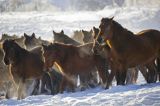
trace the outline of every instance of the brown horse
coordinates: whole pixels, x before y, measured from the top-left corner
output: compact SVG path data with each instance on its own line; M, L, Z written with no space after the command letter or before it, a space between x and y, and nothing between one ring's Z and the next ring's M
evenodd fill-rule
M43 68L43 62L37 55L26 50L22 48L13 40L5 40L3 43L3 49L5 54L4 59L4 63L10 67L10 72L13 77L13 79L18 86L18 99L21 99L25 97L24 90L25 92L26 88L25 84L27 80L34 79L39 79L44 75Z
M94 87L98 85L97 74L97 72L91 72L90 75L89 73L87 77L85 74L85 78L83 75L79 75L80 79L80 84L81 90L83 90L89 87ZM60 33L58 33L54 31L53 30L54 36L54 42L60 42L66 44L72 44L76 46L81 45L80 43L72 39L65 34L64 33L63 29ZM93 43L89 44L91 45L86 45L85 49L83 50L86 51L91 51Z
M104 68L104 62L105 60L99 56L92 53L92 56L91 53L89 53L93 51L84 51L84 48L88 47L88 45L89 45L93 46L91 44L87 44L80 46L67 45L58 43L54 43L47 46L43 45L43 49L44 53L43 54L45 61L45 67L50 68L48 67L52 67L53 63L55 62L60 65L64 74L68 76L73 75L81 75L85 76L85 75L89 74L89 72L93 71L95 67L97 68L101 79L102 79L103 83L106 83L107 79L108 72L108 68L107 71L105 66ZM63 91L63 84L65 84L66 83L64 79L62 81L61 91Z
M94 52L98 52L96 53L98 54L105 58L109 61L109 55L110 49L108 45L106 43L102 44L103 42L103 40L101 36L98 36L99 32L99 29L95 27L93 27L93 36L96 41L94 45L94 47L95 45L94 50L97 50ZM128 72L127 70L126 84L132 84L136 83L136 82L138 78L138 68L132 68L131 70L130 68ZM146 70L140 70L144 76L145 78L146 80L146 77L144 71Z
M154 62L156 58L159 58L160 54L160 32L156 30L151 29L142 31L137 34L134 34L121 26L118 22L114 21L113 18L102 18L99 28L100 28L99 36L101 36L108 45L109 43L111 50L112 63L111 66L111 73L109 77L107 88L108 88L112 80L114 75L116 75L116 78L118 82L118 84L120 84L124 85L125 83L127 69L130 68L137 66L146 66L149 70L148 78L148 82L156 82L157 77L156 70L155 62Z

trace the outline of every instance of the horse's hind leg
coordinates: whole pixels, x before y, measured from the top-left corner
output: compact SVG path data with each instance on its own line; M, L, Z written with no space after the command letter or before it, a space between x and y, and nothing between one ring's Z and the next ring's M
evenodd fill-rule
M126 84L132 84L136 83L138 76L138 69L136 68L132 68L128 70L127 73L126 80Z
M35 82L34 88L31 94L31 95L35 95L38 94L39 87L40 83L40 79L36 79Z
M160 58L157 58L157 68L159 79L160 82Z
M138 67L144 78L147 83L148 83L148 75L147 68L144 66L140 66Z
M157 81L157 70L156 66L154 62L152 62L152 63L147 65L148 71L148 81L149 83L153 83Z

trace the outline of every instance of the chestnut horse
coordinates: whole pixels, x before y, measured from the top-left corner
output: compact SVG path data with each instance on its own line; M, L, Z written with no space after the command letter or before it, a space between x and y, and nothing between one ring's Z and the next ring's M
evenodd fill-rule
M89 73L87 77L85 74L85 78L83 75L79 75L80 82L80 86L81 90L84 90L89 87L93 88L94 87L98 85L99 84L98 81L97 76L97 72L93 71L94 72ZM63 30L62 31L58 33L58 32L53 31L54 35L54 42L58 42L66 44L71 44L76 46L83 45L81 44L75 40L69 37L67 37L69 36L65 34ZM91 45L86 45L85 50L87 49L89 52L92 48L92 46L89 46L94 44L89 44ZM85 31L86 32L85 34L90 32ZM87 38L86 41L88 41ZM87 36L89 35L84 35Z
M43 54L45 62L45 67L50 68L48 67L52 67L53 63L55 62L60 65L64 74L68 76L73 75L83 75L83 76L87 75L92 71L93 71L95 67L98 69L99 75L103 82L105 84L107 80L108 72L108 67L106 71L105 63L105 59L104 59L98 55L91 54L92 51L83 50L89 45L93 46L93 43L92 45L90 44L91 43L80 46L67 45L59 43L54 43L47 46L43 45L43 49L44 53ZM64 89L63 84L65 84L66 83L64 79L62 79L61 90L62 92Z
M102 18L99 28L100 28L99 37L100 35L109 46L110 44L112 61L111 67L111 71L112 70L107 84L108 84L106 88L108 88L115 74L116 74L116 78L118 82L117 84L119 84L124 85L126 77L127 69L130 68L138 66L146 66L148 69L148 81L149 83L156 82L157 78L157 72L155 63L155 59L160 57L160 32L157 30L155 30L151 29L142 31L137 34L135 34L128 30L124 28L117 22L112 19L114 18Z
M14 81L18 86L18 99L21 99L25 97L24 90L25 92L26 88L25 84L27 80L34 79L39 79L44 75L43 68L43 62L37 55L26 50L22 48L13 40L5 40L3 43L3 50L5 54L4 57L4 63L10 67L10 70L9 70L12 76Z

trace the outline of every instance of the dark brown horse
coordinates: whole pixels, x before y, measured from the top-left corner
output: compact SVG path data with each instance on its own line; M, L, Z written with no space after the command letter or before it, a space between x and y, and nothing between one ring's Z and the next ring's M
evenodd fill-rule
M92 51L87 51L83 48L85 48L89 46L87 44L80 46L67 45L58 43L54 43L47 46L43 45L43 49L44 53L43 54L45 61L45 67L47 68L52 67L54 62L55 62L60 65L64 74L68 76L73 75L88 75L89 72L93 71L95 67L97 67L101 80L102 78L103 83L106 83L107 79L108 72L108 68L107 71L105 66L104 68L105 61L104 59L97 55L91 54ZM62 85L66 83L64 79L63 80ZM61 90L63 91L63 86L61 86ZM93 45L89 44L90 45L92 46Z
M10 67L10 72L13 77L13 78L15 82L18 86L18 99L21 99L25 97L24 90L25 92L26 88L25 84L27 80L34 79L40 79L44 73L43 70L43 62L37 55L26 50L22 48L13 40L5 40L3 43L3 49L5 54L4 59L4 63Z
M103 40L101 36L98 36L99 32L99 29L95 27L93 27L93 36L96 41L94 45L95 47L94 48L94 52L95 50L96 54L98 54L105 58L109 61L109 57L110 47L105 43L103 43ZM138 78L138 68L131 68L131 70L130 68L128 72L127 70L126 84L132 84L136 83L136 82ZM146 70L140 70L144 76L146 80L146 76L144 72Z
M120 84L124 85L125 83L127 69L130 68L137 66L146 66L149 70L148 78L148 82L156 82L157 78L157 72L155 64L155 62L154 62L156 58L159 58L160 54L160 32L156 30L151 29L142 31L137 34L134 34L121 26L118 22L114 21L113 18L102 18L99 28L100 28L99 37L100 35L109 46L110 44L111 52L112 63L111 66L111 73L109 77L108 84L107 88L108 88L112 80L114 75L116 75L116 78L118 82L118 84Z
M85 74L85 78L83 75L79 75L80 80L80 84L81 90L84 90L89 87L94 87L98 85L97 74L97 72L91 72L90 75L89 73L87 77ZM69 36L68 38L68 35L64 34L64 33L63 29L60 33L56 33L58 32L53 31L54 35L54 42L58 42L66 44L74 44L72 45L76 46L83 45L81 44L73 39L72 40ZM89 44L91 45L86 45L84 51L91 51L93 43ZM83 34L90 33L86 31L84 31L87 32ZM89 41L89 39L86 39L86 41ZM85 36L89 36L87 35L86 35ZM85 37L87 38L89 37Z

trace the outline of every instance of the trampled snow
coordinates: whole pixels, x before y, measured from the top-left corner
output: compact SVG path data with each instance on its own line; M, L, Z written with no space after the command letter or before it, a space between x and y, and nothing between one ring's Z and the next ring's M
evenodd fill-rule
M8 12L0 13L0 35L3 33L16 34L22 36L24 32L30 34L34 32L37 36L41 36L44 40L45 39L52 41L53 36L52 31L54 30L59 31L63 29L65 33L71 36L73 31L83 29L90 30L94 26L98 27L101 17L110 17L115 16L114 19L128 29L136 33L144 29L148 29L150 28L160 30L160 8L158 7L146 8L148 7L131 7L127 6L125 7L105 7L104 9L96 11L72 11L68 12L63 11L35 12L37 11L27 12ZM160 106L160 83L150 84L145 84L144 80L142 76L140 76L136 85L118 86L114 86L107 90L102 89L104 88L99 87L81 92L80 91L73 93L67 93L55 95L54 96L50 95L46 95L30 96L22 100L11 99L9 100L3 99L5 100L0 100L0 105L4 106L9 105L9 106L14 105L22 106L27 105L29 106L34 105L39 105L43 106L47 105L62 106L104 106L113 105L118 106L122 105L126 106L126 105L130 106L137 105L135 106L149 105Z

